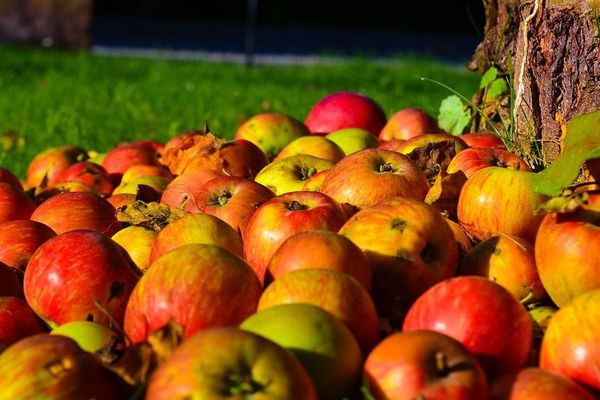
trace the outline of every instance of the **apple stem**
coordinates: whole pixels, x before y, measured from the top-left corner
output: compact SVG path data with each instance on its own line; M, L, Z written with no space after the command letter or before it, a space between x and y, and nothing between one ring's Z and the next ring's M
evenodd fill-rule
M520 301L521 304L527 304L534 296L532 291L530 290L529 290L526 296L522 299Z
M308 209L308 207L295 200L294 200L289 203L287 208L291 211L303 211Z
M381 164L379 167L379 172L383 173L388 172L393 172L394 170L391 164L389 163L384 163L386 164Z
M435 359L436 371L438 372L440 376L445 376L447 372L448 368L447 361L445 354L441 352L436 352L435 355Z

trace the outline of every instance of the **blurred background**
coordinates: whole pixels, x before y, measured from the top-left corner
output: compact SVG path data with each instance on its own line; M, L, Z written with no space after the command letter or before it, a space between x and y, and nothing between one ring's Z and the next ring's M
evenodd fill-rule
M152 55L152 51L168 51L172 57L191 58L213 58L244 62L279 61L278 56L356 56L378 58L405 54L433 56L444 60L460 62L467 60L480 39L484 20L482 0L447 1L433 0L408 1L388 0L308 0L298 1L264 0L97 0L0 0L0 40L7 42L21 42L78 49L90 49L94 52Z

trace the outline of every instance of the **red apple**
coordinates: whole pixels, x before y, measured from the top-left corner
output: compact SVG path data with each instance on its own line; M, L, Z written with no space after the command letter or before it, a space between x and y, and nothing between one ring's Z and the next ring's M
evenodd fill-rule
M403 330L408 331L423 329L433 330L447 335L459 341L472 353L477 357L490 378L526 366L532 348L533 332L533 324L525 308L503 287L485 278L470 276L462 276L448 279L435 285L418 298L409 310L404 321Z
M531 367L505 374L491 383L490 400L536 400L540 399L549 400L592 400L596 398L591 393L570 379L539 368Z
M46 326L24 300L20 298L7 296L0 296L0 355L4 349L22 339L37 334L46 332Z
M366 354L372 349L379 339L379 318L374 304L368 293L360 283L350 275L339 271L323 269L303 269L289 272L279 277L265 289L258 304L259 311L281 304L291 304L302 303L311 304L322 308L340 319L346 324L357 340L361 348Z
M398 152L398 149L402 147L404 142L407 141L404 139L390 139L392 140L384 141L380 142L379 146L376 147L383 150L395 151Z
M381 316L394 320L401 317L415 299L434 284L455 275L458 261L458 247L451 230L441 213L431 206L414 199L395 197L358 212L338 232L350 239L364 251L371 265L373 276L372 295Z
M164 254L178 247L188 244L196 243L217 245L240 257L243 255L242 241L239 233L222 220L209 214L201 213L196 214L187 214L164 227L157 235L153 243L149 261L152 263Z
M441 132L436 119L421 109L415 108L407 108L398 111L391 116L379 134L379 141L388 141L394 139L406 140L423 134L436 133Z
M467 180L462 189L458 200L457 213L460 224L473 236L479 240L483 240L499 233L503 233L523 238L533 243L543 215L535 213L545 197L533 191L530 180L533 173L498 167L487 167L477 172Z
M125 331L132 342L140 342L146 339L148 335L172 321L184 327L184 336L188 337L203 329L220 326L237 325L256 311L256 307L261 293L261 287L254 273L243 260L224 249L217 246L204 244L192 244L177 248L155 261L142 277L131 294L125 316Z
M264 282L268 264L272 256L280 245L289 237L299 232L316 229L333 231L337 231L344 223L346 219L344 212L338 204L328 196L317 192L301 192L287 193L276 197L266 202L256 210L250 219L244 233L244 254L248 263L255 271L261 283Z
M36 206L33 200L25 194L22 189L11 184L3 182L0 182L0 224L9 221L19 219L29 219Z
M121 228L121 224L116 219L114 207L105 199L91 192L66 192L54 196L46 200L35 209L31 216L31 220L45 224L58 234L74 230L83 229L94 230L102 233L110 237Z
M418 330L409 332L398 332L386 338L375 347L368 356L364 366L365 384L376 399L413 400L419 398L435 400L454 400L475 399L488 400L488 383L484 372L476 358L460 343L447 335L427 330Z
M79 161L83 161L89 158L85 150L75 146L69 145L56 147L47 149L35 156L28 166L26 173L26 184L27 188L33 188L43 186L49 186L53 185L60 179L60 175L71 165Z
M246 178L227 176L222 176L213 179L202 185L189 201L185 205L184 209L190 212L203 212L217 217L230 225L231 227L242 235L250 218L259 207L265 202L275 196L274 193L262 185Z
M460 138L467 143L470 147L491 148L506 148L502 139L497 133L485 132L471 132L460 135Z
M76 230L61 234L43 243L34 254L28 263L24 278L24 288L25 296L32 309L52 327L72 321L85 320L96 322L109 326L111 322L122 323L128 298L138 278L133 263L121 247L99 232L86 230Z
M28 220L14 220L0 224L0 242L3 246L0 246L0 261L20 272L23 273L29 260L37 248L43 243L57 234L46 225L39 222Z
M0 354L0 398L7 399L119 399L125 394L117 377L105 369L95 356L82 350L73 340L63 336L46 334L39 334L24 339L14 344Z
M134 194L126 193L128 194L124 194L112 195L106 199L115 209L118 209L129 204L130 204L135 201L137 196Z
M298 360L288 351L259 335L232 327L207 329L186 340L153 374L149 381L145 396L146 400L154 400L196 398L201 399L236 398L316 400L317 396L311 378Z
M546 293L539 277L535 262L533 246L524 239L504 234L499 234L477 244L463 259L459 268L459 275L475 275L490 279L507 289L521 304L528 304L538 302L546 298Z
M365 129L375 136L377 136L386 123L386 115L380 105L370 98L358 93L346 92L336 92L328 95L318 101L311 109L306 119L305 123L311 133L329 133L346 128L356 128Z
M600 363L600 351L597 334L600 330L600 288L580 294L575 297L568 303L559 309L551 319L542 340L540 355L540 368L565 376L590 387L597 391L600 391L600 372L597 367Z
M137 146L146 147L155 151L159 154L162 154L165 148L165 146L162 142L155 140L142 140L134 142L132 144Z
M151 176L159 176L165 178L170 181L174 180L174 176L163 166L151 165L133 165L126 170L123 174L121 183L126 182L130 182L137 178Z
M22 185L18 178L9 170L5 168L1 167L0 168L0 182L3 182L8 183L16 187L17 188L22 189Z
M269 159L273 159L285 146L294 140L310 133L306 126L301 122L290 116L278 113L262 113L253 116L242 124L237 130L235 134L235 139L245 139L255 144L267 155Z
M0 263L0 297L8 296L12 297L16 297L23 298L23 293L21 283L19 277L16 270L12 268L1 262Z
M291 271L305 269L328 269L335 270L349 274L359 281L368 292L371 288L371 268L368 260L362 250L346 237L334 232L318 230L299 232L285 240L272 256L268 266L269 275L275 279Z
M206 169L200 169L195 171L189 171L178 176L167 185L161 196L160 202L176 208L185 208L187 203L192 199L194 195L204 184L210 180L223 175L222 173L214 170Z
M536 238L535 249L535 259L542 284L555 304L561 307L567 304L577 295L600 287L600 261L595 254L600 245L600 221L598 217L600 210L600 193L590 193L586 203L571 212L560 213L556 212L550 213L544 217Z
M403 154L379 149L366 149L347 156L330 169L320 191L330 196L339 203L347 203L358 209L366 208L386 199L397 196L413 197L421 200L424 199L429 189L429 185L425 176L416 163Z
M143 146L132 144L125 144L117 147L108 152L105 156L102 162L102 165L112 178L114 187L118 185L124 172L132 166L137 165L151 165L160 166L156 150Z
M57 184L63 184L69 182L80 182L90 187L95 193L108 197L112 192L113 187L111 178L107 171L100 165L89 161L81 161L71 165L60 174Z
M462 170L468 178L481 169L492 166L500 167L522 171L532 171L526 162L514 154L502 148L491 148L473 147L461 151L453 157L447 167L447 172L451 174Z

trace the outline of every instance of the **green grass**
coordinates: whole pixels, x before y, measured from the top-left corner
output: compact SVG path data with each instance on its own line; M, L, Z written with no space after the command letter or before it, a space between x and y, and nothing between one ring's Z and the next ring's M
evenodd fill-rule
M81 146L86 149L104 152L122 142L144 139L166 140L182 131L202 127L207 120L213 133L230 138L242 121L255 114L266 111L278 111L304 120L312 105L326 94L341 90L362 92L381 104L388 115L401 108L418 106L436 116L440 101L449 94L447 90L419 78L426 77L446 83L465 95L473 93L478 83L478 77L464 68L416 58L400 58L384 65L358 59L330 66L258 66L252 68L231 64L103 57L85 53L77 54L37 49L0 47L0 165L22 176L30 160L43 149L68 143ZM16 132L24 144L12 146L6 132Z

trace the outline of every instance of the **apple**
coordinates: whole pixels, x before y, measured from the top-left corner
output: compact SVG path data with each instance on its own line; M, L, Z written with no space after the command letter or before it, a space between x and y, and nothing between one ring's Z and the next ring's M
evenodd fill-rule
M289 272L304 269L330 269L346 273L352 276L363 285L366 290L370 291L372 278L371 268L368 260L362 250L348 238L335 232L320 230L311 230L297 233L284 241L274 253L268 265L268 275L275 279Z
M597 334L600 328L600 289L596 289L578 295L557 311L551 319L542 340L539 366L544 369L572 379L577 382L588 386L597 391L600 390L600 375L597 368L600 363L600 350L598 346Z
M53 329L50 334L55 335L59 335L67 337L75 341L80 348L85 351L93 354L107 347L114 341L117 336L113 331L102 325L94 322L84 321L74 321L59 326Z
M367 354L379 340L379 320L375 306L369 294L359 282L351 276L339 271L323 269L303 269L289 272L281 276L270 284L264 291L257 306L259 311L281 304L305 303L320 307L337 317L346 324L355 337L364 353Z
M200 130L195 129L193 130L186 131L177 134L171 138L165 143L164 147L160 153L163 154L169 150L181 147L182 143L186 142L192 137L199 134L203 134L204 132Z
M376 147L380 149L392 151L399 152L398 149L403 147L403 143L407 140L403 139L390 139L392 140L384 141L380 142L379 146Z
M460 254L460 260L472 249L473 243L471 239L467 234L465 230L457 223L446 217L445 216L445 220L450 227L459 246Z
M261 113L253 116L243 123L237 130L235 134L235 139L244 139L253 143L261 149L267 156L271 160L288 144L294 140L310 133L306 126L300 121L290 116L279 113Z
M327 134L325 138L333 142L339 146L346 155L352 154L352 153L369 148L376 148L379 144L377 138L368 131L364 129L356 128L345 128Z
M504 234L498 234L477 244L463 259L459 269L459 275L475 275L490 279L507 289L521 304L529 304L538 302L546 298L546 292L540 280L536 266L533 246L524 239Z
M9 170L5 168L1 167L0 168L0 182L3 182L8 183L14 186L19 189L23 189L22 185L19 179Z
M306 136L296 139L283 148L274 160L275 161L280 160L293 155L301 154L305 154L331 161L333 163L335 163L344 157L345 153L338 145L322 136L310 135L312 136Z
M113 183L115 187L120 181L122 176L131 166L138 165L150 165L159 166L161 165L158 159L158 155L157 151L146 146L133 144L126 144L117 147L108 152L105 156L102 162L102 165L105 169L113 178Z
M473 147L461 151L453 157L447 167L447 173L454 173L461 170L468 178L481 169L487 167L494 166L523 171L532 171L524 160L507 150L500 148L491 148Z
M37 248L43 243L56 235L52 229L41 223L25 219L20 220L13 220L0 224L0 242L3 246L0 246L0 261L6 264L12 268L23 273L30 258Z
M316 173L306 180L303 185L301 191L311 191L320 192L323 183L329 171L328 169Z
M369 354L364 365L364 374L365 382L373 398L381 399L410 400L421 398L435 400L488 399L488 383L484 371L477 360L461 343L446 335L434 331L424 330L416 330L408 332L398 332L389 336L379 343Z
M34 311L52 327L73 321L85 320L109 326L113 321L118 324L122 323L128 298L138 278L135 266L124 250L110 239L97 231L83 230L77 230L57 235L42 244L30 259L24 277L24 291L27 301Z
M504 142L501 137L497 134L492 132L471 132L460 135L460 138L471 147L490 148L505 148Z
M206 329L186 340L150 377L145 396L145 400L156 400L194 398L201 399L236 398L316 400L317 396L311 379L302 365L291 353L275 343L256 334L232 327Z
M347 237L365 252L372 268L373 280L372 295L380 315L393 321L402 318L404 313L416 298L433 285L455 274L458 261L458 246L451 230L441 213L434 208L420 201L408 198L395 197L360 211L348 220L338 233Z
M596 398L588 391L570 379L535 367L530 367L508 373L491 382L490 400L534 400L538 399L551 400L592 400Z
M34 201L20 188L5 182L0 182L0 224L8 221L20 219L29 219L36 207Z
M348 398L357 391L361 376L362 358L359 346L349 329L336 317L319 307L308 304L283 304L262 310L252 315L240 324L240 329L257 334L270 340L287 349L295 355L305 368L313 380L317 394L320 399L339 399Z
M84 351L71 339L60 335L38 334L21 340L10 347L0 354L0 398L7 399L115 399L122 398L124 394L118 378L104 368L100 362L91 354Z
M71 165L79 161L84 161L89 158L85 150L79 147L71 145L64 145L47 149L36 155L29 164L27 169L25 182L28 189L31 188L51 186L59 181L61 173Z
M600 212L600 193L589 193L584 203L571 212L553 212L546 215L542 221L536 238L535 249L535 259L541 281L553 302L560 307L566 305L577 295L600 287L600 260L594 255L600 244L600 220L598 216Z
M124 194L137 194L140 189L142 185L149 187L157 193L157 201L163 192L170 182L170 179L160 176L140 176L133 179L127 182L122 179L120 184L114 189L112 193L113 195Z
M221 247L207 244L190 244L178 248L166 254L154 262L142 277L131 295L125 315L125 332L134 343L143 341L153 332L163 327L171 321L183 326L185 338L200 330L218 326L237 325L254 312L261 294L261 286L253 272L244 261Z
M468 233L480 241L500 233L521 237L533 243L543 215L537 214L537 210L545 198L534 191L530 180L534 173L498 167L486 167L469 178L463 186L458 200L457 213L459 222Z
M153 243L157 235L157 232L141 226L129 226L120 230L113 235L111 239L120 245L125 249L132 260L139 269L144 272L150 267L150 254Z
M395 112L389 119L384 127L380 130L379 137L379 141L388 141L394 139L406 140L423 134L436 133L441 132L436 119L421 109L415 108L406 108Z
M20 277L15 269L12 268L1 262L0 263L0 297L4 297L6 296L23 298L23 291L21 286Z
M137 200L137 195L133 194L119 194L117 195L112 195L106 199L115 209L116 210L122 207L130 204L136 200Z
M9 346L24 338L46 332L46 325L39 319L35 313L22 298L10 296L0 296L0 354Z
M299 154L279 160L274 161L261 170L255 178L255 181L265 186L278 195L301 190L306 181L319 172L330 169L334 164L330 161L309 155Z
M300 191L287 193L273 198L264 203L257 209L248 222L244 235L244 255L248 263L255 271L261 283L264 283L269 261L277 249L286 239L295 234L304 231L318 229L323 230L336 231L343 225L346 220L345 214L339 205L328 196L317 192Z
M185 208L186 204L192 199L194 195L204 184L210 180L223 175L222 173L214 170L206 169L201 169L193 171L188 171L178 176L168 184L162 193L160 200L160 202L176 208Z
M89 186L92 190L98 194L106 197L111 195L113 188L111 177L105 169L101 165L88 161L75 162L62 172L58 178L57 185L64 184L71 182L79 182Z
M159 155L163 153L166 145L161 142L156 140L146 139L147 140L142 140L131 143L133 145L144 147L146 147L157 152Z
M240 257L243 255L243 247L241 238L238 232L236 231L225 222L214 216L203 213L196 214L187 214L180 218L166 225L163 229L159 231L153 243L149 261L152 263L166 253L178 247L188 244L196 243L217 245Z
M346 128L357 128L369 131L372 135L377 136L386 123L386 116L381 106L372 99L360 93L346 92L337 92L328 95L319 100L310 110L305 122L307 127L311 133L329 133Z
M137 178L151 176L159 176L165 178L169 181L173 181L174 177L166 168L162 166L152 165L134 165L130 167L123 173L121 183L126 182L130 182Z
M269 162L268 158L262 150L252 142L242 139L238 139L232 141L222 142L216 142L212 145L203 148L190 158L188 163L184 166L180 163L176 171L177 175L183 172L201 169L211 169L219 171L227 175L235 176L253 179L260 170L266 166ZM163 160L167 157L169 153L165 153Z
M269 189L258 183L246 178L227 176L222 176L210 180L200 187L190 200L185 204L185 209L190 212L203 212L219 218L228 224L242 236L250 218L259 207L265 202L275 196Z
M532 347L533 333L533 324L525 308L503 287L485 278L472 276L462 276L448 279L436 284L420 296L410 308L403 323L403 330L408 331L425 329L432 330L445 334L461 342L470 352L476 356L486 372L489 379L510 371L520 369L527 364Z
M373 205L383 200L397 196L413 197L421 200L425 198L429 185L425 176L416 163L406 156L395 152L377 149L366 149L347 156L330 169L320 191L330 196L340 204L346 203L357 209L362 209Z
M115 209L107 200L91 192L65 192L54 196L46 200L35 209L31 215L31 220L45 224L58 234L74 230L83 229L94 230L110 236L117 232L122 227L115 215Z

